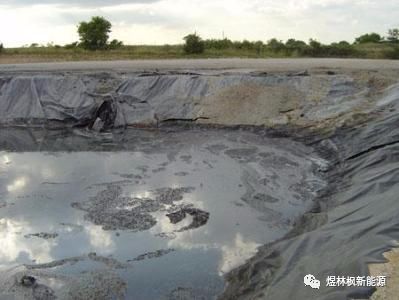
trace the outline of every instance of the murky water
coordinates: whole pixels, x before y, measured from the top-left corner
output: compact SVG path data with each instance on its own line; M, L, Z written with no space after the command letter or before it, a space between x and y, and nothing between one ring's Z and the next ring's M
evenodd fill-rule
M279 239L292 228L293 221L311 206L313 197L324 184L315 170L324 163L315 156L310 148L286 139L271 139L240 131L204 131L158 132L132 131L124 134L123 138L82 137L75 134L33 137L25 132L10 133L2 133L0 143L5 151L0 153L0 268L3 274L3 295L33 297L39 293L64 298L94 297L140 299L189 299L195 297L212 299L222 291L224 286L223 275L255 254L258 246ZM24 275L33 276L39 284L31 287L15 284L15 278Z

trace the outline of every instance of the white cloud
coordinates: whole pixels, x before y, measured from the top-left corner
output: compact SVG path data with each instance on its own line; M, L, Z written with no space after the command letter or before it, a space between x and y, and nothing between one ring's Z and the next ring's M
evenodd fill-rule
M6 218L4 219L0 219L0 233L1 231L0 240L0 268L4 267L15 262L15 261L20 255L25 254L32 260L35 259L37 263L44 263L52 261L51 251L54 246L56 246L56 241L46 241L44 242L40 239L27 240L20 232L28 232L32 229L29 223Z
M7 185L7 191L11 193L12 192L17 192L21 190L26 186L27 182L27 178L23 176L14 180L11 184Z
M185 34L196 31L206 38L220 38L223 32L231 39L267 40L275 36L284 40L291 37L306 40L313 37L327 43L344 39L352 41L355 37L363 33L374 31L384 34L389 27L399 27L399 2L395 0L384 0L380 1L366 0L288 0L284 1L270 0L196 0L126 1L122 0L106 4L105 1L52 1L48 0L36 1L4 1L0 11L0 28L7 28L12 30L3 30L0 36L1 41L7 46L16 46L36 42L45 44L51 41L60 44L68 43L77 40L76 27L77 23L94 15L102 15L111 20L114 25L112 37L120 39L126 43L139 44L149 44L180 43ZM41 3L41 5L22 4L29 3Z
M69 1L61 0L3 0L3 5L20 6L28 6L44 4L67 5L77 5L81 7L100 6L108 6L117 4L132 3L151 3L159 0L114 0L111 2L108 0L67 0Z
M241 265L247 260L252 257L257 253L257 250L260 245L249 240L245 240L241 234L237 233L232 245L223 245L221 249L222 249L222 259L220 263L219 270L220 275L224 275L235 268Z
M112 233L110 232L104 231L101 226L86 224L85 226L85 230L89 236L89 240L90 244L95 250L100 249L100 253L103 255L107 254L111 254L115 249L115 244L112 238Z

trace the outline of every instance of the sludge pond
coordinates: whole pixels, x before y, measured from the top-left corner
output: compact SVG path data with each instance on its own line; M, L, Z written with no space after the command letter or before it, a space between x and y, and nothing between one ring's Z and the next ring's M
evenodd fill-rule
M224 283L223 275L242 264L256 253L258 246L277 240L291 230L297 218L312 207L315 195L326 183L318 176L326 162L319 158L311 148L285 138L269 138L260 134L239 130L136 130L132 129L117 133L93 133L85 130L57 131L7 128L1 130L0 177L1 206L0 211L0 267L8 271L2 281L2 295L17 299L21 297L84 299L212 299L223 293ZM36 288L30 289L15 283L15 279L28 275L37 280Z
M282 299L367 299L376 291L374 286L327 286L325 279L329 276L370 276L369 265L387 262L382 254L399 245L398 171L398 130L399 74L398 70L295 70L289 73L256 71L203 71L131 72L113 71L11 71L1 72L0 84L0 299ZM319 290L304 285L304 275L313 274L321 282Z

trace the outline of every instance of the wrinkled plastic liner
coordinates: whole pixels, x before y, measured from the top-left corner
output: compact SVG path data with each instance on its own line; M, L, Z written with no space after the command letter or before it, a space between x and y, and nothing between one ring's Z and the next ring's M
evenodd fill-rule
M325 175L329 182L328 186L318 197L318 208L305 214L294 230L284 238L279 241L263 246L257 255L228 275L229 285L222 297L226 299L253 299L258 297L264 299L366 299L375 291L373 287L326 287L326 276L369 276L367 264L385 262L382 253L396 246L399 238L399 209L398 202L399 184L399 130L398 125L399 117L392 108L389 112L373 121L354 128L341 128L328 137L305 134L297 137L314 145L322 156L330 162L330 166ZM305 287L303 279L306 274L311 274L322 281L320 290Z

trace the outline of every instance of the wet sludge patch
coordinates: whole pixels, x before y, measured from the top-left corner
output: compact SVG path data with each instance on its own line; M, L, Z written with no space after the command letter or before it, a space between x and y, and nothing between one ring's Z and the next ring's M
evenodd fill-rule
M119 185L109 185L106 190L101 191L95 196L84 202L75 202L71 204L72 207L86 212L85 219L97 225L101 225L104 230L127 230L138 231L147 230L156 225L156 219L151 214L162 210L166 212L180 209L176 212L167 214L173 224L179 223L173 221L170 216L177 214L183 214L182 219L188 214L194 217L192 224L180 230L186 230L196 228L205 225L209 217L209 213L192 207L181 207L177 202L183 200L183 194L188 193L195 189L194 187L170 188L164 188L153 191L156 199L146 198L135 198L123 196L122 189Z

